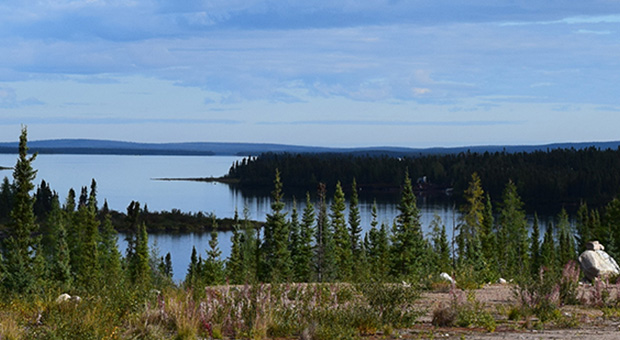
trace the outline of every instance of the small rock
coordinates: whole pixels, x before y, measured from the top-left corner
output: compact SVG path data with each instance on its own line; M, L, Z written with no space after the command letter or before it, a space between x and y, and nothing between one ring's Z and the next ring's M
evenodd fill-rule
M507 282L504 278L499 278L498 281L498 283L503 285L508 283Z
M444 272L443 271L440 275L441 279L442 279L449 282L453 284L455 283L455 280L448 274Z
M69 294L63 293L56 299L56 303L60 304L65 302L71 300L71 296Z

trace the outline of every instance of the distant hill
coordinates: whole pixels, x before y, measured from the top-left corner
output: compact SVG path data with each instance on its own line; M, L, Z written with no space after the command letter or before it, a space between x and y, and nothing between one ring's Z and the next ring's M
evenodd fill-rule
M404 156L438 154L451 154L469 151L473 153L498 152L504 151L509 153L541 151L563 148L570 148L581 149L589 147L595 147L601 149L617 149L620 145L620 141L606 142L576 143L563 143L540 145L503 146L499 145L440 148L371 147L357 148L335 148L259 143L215 143L203 142L181 143L140 143L104 140L78 139L59 139L53 140L30 141L28 144L31 152L37 152L41 154L103 154L126 155L175 155L198 156L221 155L252 156L267 152L280 153L350 153L368 155L388 155L397 157ZM17 153L18 142L0 143L0 153Z

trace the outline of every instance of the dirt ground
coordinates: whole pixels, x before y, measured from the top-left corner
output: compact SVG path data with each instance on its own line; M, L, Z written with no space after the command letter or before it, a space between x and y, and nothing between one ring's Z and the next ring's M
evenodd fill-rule
M536 325L536 319L532 318L527 320L513 321L508 320L508 310L518 304L514 285L488 285L470 292L458 291L424 292L419 303L424 314L419 319L419 324L413 329L396 331L392 336L380 336L376 339L468 339L472 340L477 339L491 340L495 339L518 340L563 340L582 339L586 337L594 337L598 340L605 340L620 339L620 317L610 318L604 316L601 308L584 306L584 305L561 307L561 313L575 322L569 327L554 324ZM495 318L498 326L494 332L489 332L482 328L457 328L451 327L439 328L432 325L433 311L442 306L447 306L453 301L467 301L467 295L472 293L476 300L484 310L489 311ZM583 285L579 287L578 296L581 300L590 301L595 289L590 285ZM617 286L606 289L614 297L618 296L619 289Z

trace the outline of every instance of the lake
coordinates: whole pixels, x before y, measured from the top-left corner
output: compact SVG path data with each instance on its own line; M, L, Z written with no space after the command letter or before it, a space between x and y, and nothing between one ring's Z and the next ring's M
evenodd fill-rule
M32 166L38 170L35 184L39 185L43 178L60 196L62 203L71 187L79 194L81 187L90 185L92 179L96 179L100 206L105 199L112 210L125 211L132 200L139 201L142 206L147 205L150 211L157 211L177 209L183 212L199 212L214 213L219 217L233 217L236 209L241 216L245 206L249 208L251 219L264 221L266 214L270 212L269 192L258 194L245 194L224 184L186 181L161 181L154 178L175 178L218 177L226 174L233 163L242 158L229 156L137 156L115 155L45 155L38 155ZM171 252L175 280L183 280L193 246L205 257L210 236L191 234L176 235L166 234L154 234L149 237L150 245L156 245L161 255ZM370 229L371 209L376 197L379 221L390 225L398 213L397 206L400 195L383 195L379 197L364 194L359 196L362 225L365 230ZM418 205L420 209L423 228L427 228L434 215L438 214L445 223L449 233L459 214L447 200L435 200L419 198ZM230 233L220 233L219 241L223 259L230 254ZM14 166L18 155L0 154L0 166ZM286 210L292 210L292 198L284 187ZM119 249L125 249L124 235L119 235ZM12 171L0 171L0 177L12 177ZM304 204L297 204L300 215ZM306 202L303 193L298 201Z

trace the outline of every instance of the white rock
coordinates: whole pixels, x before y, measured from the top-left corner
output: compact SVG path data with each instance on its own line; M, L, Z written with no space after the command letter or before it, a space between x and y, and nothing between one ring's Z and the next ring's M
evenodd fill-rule
M503 278L499 278L498 281L498 283L504 285L502 284L507 284L507 281Z
M68 294L64 293L57 297L56 302L57 303L59 304L71 300L71 296Z
M453 284L455 283L455 280L448 274L444 272L443 271L440 275L441 279L442 279L449 282Z
M598 242L591 242L593 245L592 249L599 249L597 250L586 250L579 256L579 260L581 268L587 278L592 281L596 278L606 277L620 274L620 268L617 263L612 257L597 246Z

